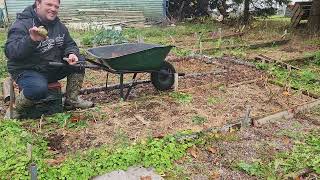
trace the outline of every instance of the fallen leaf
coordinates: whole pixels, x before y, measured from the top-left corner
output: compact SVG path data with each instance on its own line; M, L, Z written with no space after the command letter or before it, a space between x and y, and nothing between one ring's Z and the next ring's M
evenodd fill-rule
M210 147L207 149L210 153L214 154L217 153L218 149L215 147Z
M290 143L290 139L289 138L285 138L282 140L285 145L291 144Z
M153 134L153 138L161 138L165 137L166 134L163 132L154 132Z
M79 122L81 119L81 117L79 116L73 116L70 118L70 122L75 123Z
M220 179L220 173L217 171L216 171L212 173L210 180L213 180Z
M291 96L291 95L288 91L284 91L282 94L285 96Z
M44 161L49 165L53 166L61 164L66 158L64 156L60 156L62 157L59 157L55 159L48 159Z
M142 176L141 175L140 180L152 180L152 177L150 176Z
M198 156L198 149L196 147L192 147L190 148L189 148L188 152L190 153L192 157L197 158Z

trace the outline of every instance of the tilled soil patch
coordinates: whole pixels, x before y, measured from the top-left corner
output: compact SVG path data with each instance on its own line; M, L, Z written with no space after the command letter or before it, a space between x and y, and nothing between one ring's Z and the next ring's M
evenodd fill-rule
M304 95L300 92L291 92L290 96L285 95L283 88L268 83L264 78L264 73L253 68L226 61L222 61L211 64L206 64L199 60L182 60L172 62L182 72L187 72L187 74L211 71L212 70L223 73L211 74L205 74L180 78L178 92L159 92L150 84L139 85L133 89L128 101L124 102L119 101L119 91L115 90L107 93L103 92L86 95L82 97L95 101L98 107L87 110L77 112L73 112L73 116L81 116L81 120L88 122L88 126L83 129L77 130L72 130L67 128L55 130L57 138L63 135L61 142L61 147L55 148L56 144L52 144L53 148L57 149L61 153L68 153L103 145L109 146L117 142L118 144L131 142L149 137L162 137L168 134L173 134L180 131L187 130L198 131L212 127L216 127L231 123L237 122L240 118L244 117L247 107L251 107L251 116L258 117L277 112L312 100L312 98ZM186 93L191 98L190 102L182 103L172 94ZM188 71L189 67L194 70Z

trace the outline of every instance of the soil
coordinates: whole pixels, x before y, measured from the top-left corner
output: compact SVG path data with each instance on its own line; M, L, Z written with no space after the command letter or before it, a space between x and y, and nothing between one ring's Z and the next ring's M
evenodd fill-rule
M159 137L185 130L200 131L208 128L221 126L227 124L237 122L244 116L247 107L251 106L251 117L259 117L274 113L312 100L312 98L304 95L297 91L292 91L290 97L283 94L284 89L280 87L267 83L266 76L263 72L247 66L236 64L226 60L227 58L218 59L211 63L207 64L201 59L187 59L171 58L172 62L179 72L185 72L187 77L180 77L178 92L189 94L192 98L191 103L179 103L178 100L172 97L172 91L166 92L159 92L150 84L139 85L132 90L128 101L123 102L119 101L119 91L115 90L107 93L103 92L86 95L83 98L94 101L98 107L83 111L76 111L72 112L75 117L88 123L88 126L83 129L77 130L65 128L58 128L53 132L44 132L49 142L49 147L59 155L101 146L113 144L116 142L122 143L128 141L134 141L150 137ZM87 75L98 77L92 81L88 81L87 84L93 84L98 81L103 82L103 77L99 71L92 71L88 70ZM203 117L205 120L199 123L192 121L196 117ZM187 76L195 73L205 73L198 76ZM216 74L204 74L213 71L221 72Z

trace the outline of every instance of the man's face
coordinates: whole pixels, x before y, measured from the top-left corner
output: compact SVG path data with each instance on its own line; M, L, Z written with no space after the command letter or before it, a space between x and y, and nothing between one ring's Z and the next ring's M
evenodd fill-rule
M42 2L36 1L36 11L38 15L42 20L47 21L54 21L57 16L60 4L59 0L42 0L40 1Z

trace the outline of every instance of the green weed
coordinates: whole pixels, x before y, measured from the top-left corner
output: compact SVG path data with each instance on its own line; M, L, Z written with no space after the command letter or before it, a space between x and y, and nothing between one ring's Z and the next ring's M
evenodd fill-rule
M303 140L305 137L305 133L301 132L291 131L293 130L288 130L284 129L286 130L282 130L278 132L276 132L276 136L281 137L285 136L286 137L296 140Z
M268 70L269 66L268 64L264 63L257 62L259 63L255 63L257 69L262 70Z
M246 53L244 49L242 48L236 48L238 49L234 49L230 51L230 54L236 57L242 58L246 57Z
M223 141L228 142L234 142L238 140L239 140L239 138L237 134L233 132L229 132L231 133L218 134L220 133L213 133L206 136L204 137L206 138L205 142L225 142Z
M209 97L207 100L207 104L210 105L215 105L222 102L223 100L221 98L217 97Z
M317 51L315 54L315 59L314 63L319 66L320 66L320 51Z
M306 169L310 169L319 175L320 171L320 139L319 132L314 132L310 134L303 137L305 138L295 142L292 152L279 153L271 162L267 162L257 161L250 163L241 162L237 164L238 169L243 171L252 176L256 176L265 179L284 179L297 178L300 171Z
M197 116L193 116L192 119L192 123L194 124L201 125L205 123L206 121L207 123L207 118L205 117L200 116L196 115Z
M171 95L170 96L176 100L178 102L182 104L186 104L191 103L192 99L193 99L192 95L186 93L180 92L173 92L169 94Z
M50 117L49 117L46 119L48 123L54 123L58 124L62 129L62 127L73 128L77 128L75 129L87 127L87 123L86 120L80 119L77 118L79 117L74 117L75 119L72 118L72 114L68 113L58 113L54 115Z
M6 32L0 32L0 79L7 77L8 74L7 69L7 62L6 58L4 54L4 47L6 40Z
M249 163L251 164L241 161L243 162L238 163L237 166L239 169L243 171L252 176L262 176L263 174L263 173L260 162L256 161L257 162Z
M123 170L135 165L141 165L145 167L154 167L160 175L165 172L174 170L174 161L179 159L185 155L188 148L194 145L196 141L177 141L174 136L167 136L162 139L150 139L126 146L113 149L105 147L94 149L84 152L79 152L73 155L67 156L66 160L59 165L55 166L51 166L46 163L46 159L52 159L52 157L47 151L47 142L41 138L22 129L20 122L14 121L0 121L0 159L2 163L0 170L0 177L7 179L30 179L28 168L30 161L27 155L27 144L33 144L33 159L38 168L38 179L86 179L115 170Z
M87 45L85 46L98 45L117 44L128 42L126 38L121 31L116 30L112 29L108 29L106 30L102 30L98 31L93 34L89 34L85 35L82 39L82 44Z
M192 54L192 51L187 49L177 48L173 48L171 52L172 53L179 57L184 57L188 56Z
M319 78L320 78L318 73L310 70L308 67L304 67L301 71L296 70L292 70L290 71L276 65L272 64L257 63L256 66L258 69L262 69L264 70L274 78L275 82L292 86L292 87L303 90L306 90L310 92L318 94L320 93Z
M49 154L47 152L47 142L42 139L43 138L33 136L22 128L20 122L16 121L6 121L2 120L0 123L0 160L1 164L0 169L0 177L6 179L30 179L28 168L30 162L31 164L31 160L27 154L27 144L32 144L32 155L33 161L37 163L39 168L43 168L43 158L49 158ZM41 169L39 173L42 173Z

